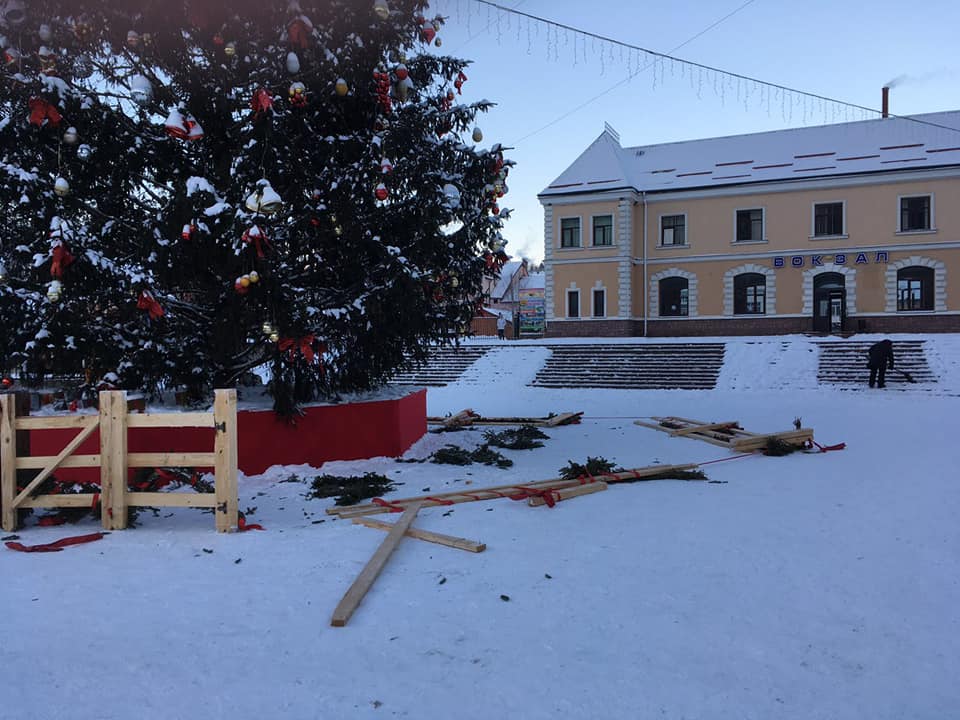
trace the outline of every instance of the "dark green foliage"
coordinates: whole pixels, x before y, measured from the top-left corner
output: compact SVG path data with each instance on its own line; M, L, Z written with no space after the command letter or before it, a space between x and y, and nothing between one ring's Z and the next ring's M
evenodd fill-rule
M515 429L507 429L500 432L489 430L484 433L484 439L488 445L510 449L532 449L545 446L539 439L546 439L550 437L534 426L527 424Z
M569 460L567 465L559 470L559 478L566 480L573 480L587 476L595 476L617 472L623 469L601 457L590 457L589 455L585 464L580 464Z
M763 450L763 455L774 456L785 456L799 451L803 449L802 445L793 444L772 436L768 440L766 445Z
M474 463L470 451L455 445L447 445L434 452L431 456L431 462L440 464L467 465Z
M431 457L431 462L441 464L468 465L475 462L487 465L495 465L500 468L506 468L512 466L513 462L499 453L490 449L488 445L484 444L472 451L453 445L448 445L434 452Z
M361 476L342 476L324 475L316 477L312 482L308 498L324 498L336 496L335 505L352 505L369 498L378 497L397 488L393 482L385 476L370 471Z
M376 387L402 367L425 359L429 345L454 343L468 325L484 281L505 258L501 230L508 211L492 212L510 167L499 146L477 147L468 140L476 115L492 105L452 91L467 61L427 51L421 31L426 0L390 0L390 17L378 19L371 0L217 1L206 0L39 0L27 2L23 22L0 29L15 57L0 71L0 201L5 213L0 229L0 373L15 371L24 386L66 376L152 393L168 387L208 402L213 387L233 387L254 366L270 365L275 409L292 417L303 402ZM281 199L277 208L257 208L264 181ZM184 133L195 120L203 135L190 141L169 133L165 125ZM387 95L378 96L374 72L387 74ZM305 89L303 105L290 101L295 81ZM57 177L69 181L69 194L54 193ZM53 67L40 57L41 46L52 51ZM334 87L341 77L349 90L341 97ZM388 194L383 201L374 194L382 182ZM409 87L401 82L402 64L409 73ZM240 277L258 281L236 287Z
M503 469L513 466L513 461L507 458L498 452L491 449L486 443L476 448L471 455L471 459L475 462L487 465L495 465L499 468Z

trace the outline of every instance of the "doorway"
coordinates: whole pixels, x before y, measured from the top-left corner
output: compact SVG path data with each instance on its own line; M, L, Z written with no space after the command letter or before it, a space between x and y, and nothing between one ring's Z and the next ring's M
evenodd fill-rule
M813 328L814 332L833 333L844 332L846 323L846 300L845 277L839 273L821 273L814 278L813 297Z

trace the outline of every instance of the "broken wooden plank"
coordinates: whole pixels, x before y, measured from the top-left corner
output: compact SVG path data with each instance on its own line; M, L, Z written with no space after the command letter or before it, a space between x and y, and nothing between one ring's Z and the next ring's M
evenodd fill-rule
M410 527L405 534L407 536L471 552L478 553L487 549L485 544L457 537ZM353 519L353 523L380 530L390 531L394 528L394 524L366 517L357 517Z
M344 627L380 573L413 521L422 504L418 502L412 504L405 509L402 516L392 528L383 542L345 594L335 609L331 619L331 625L335 627Z
M723 429L732 429L738 426L738 421L729 421L725 422L713 423L698 425L691 425L687 427L671 430L670 434L673 436L682 436L691 433L697 433L710 430Z
M581 416L585 413L581 412L571 413L562 413L546 419L543 424L544 427L555 427L568 424L579 424Z
M603 482L588 483L590 484L581 485L555 490L546 490L545 493L549 493L553 501L557 502L575 497L602 491L607 490L607 483ZM528 505L532 507L547 505L547 499L543 496L535 496L528 499Z
M362 516L392 512L397 508L415 502L422 502L423 507L428 507L483 500L489 500L521 494L527 490L559 489L599 482L610 482L627 481L661 473L668 470L684 470L696 468L698 464L685 464L683 465L655 465L609 473L598 474L588 478L576 478L568 480L561 478L557 478L534 482L459 490L452 492L405 498L390 499L381 503L368 503L349 506L336 506L327 508L325 513L345 519Z
M750 452L756 450L763 449L770 440L779 440L794 445L804 445L808 440L812 441L813 437L813 430L809 428L801 428L801 429L763 435L758 435L755 437L734 440L731 444L732 449L741 452Z

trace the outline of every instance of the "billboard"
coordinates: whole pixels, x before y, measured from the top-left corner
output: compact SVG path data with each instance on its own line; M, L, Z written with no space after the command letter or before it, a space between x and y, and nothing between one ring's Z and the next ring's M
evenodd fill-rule
M520 334L543 334L545 329L545 297L543 288L535 288L533 289L521 289L519 295L519 328Z

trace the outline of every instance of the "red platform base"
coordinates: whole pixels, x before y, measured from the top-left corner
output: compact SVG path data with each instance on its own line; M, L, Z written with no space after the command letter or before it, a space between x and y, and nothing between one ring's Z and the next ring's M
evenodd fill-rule
M260 474L273 465L307 464L317 468L326 461L362 459L380 456L394 457L403 453L426 433L426 390L420 390L398 399L307 407L294 426L285 422L268 410L242 410L238 412L238 466L247 475ZM211 452L215 437L212 428L136 428L128 430L128 452ZM31 456L56 456L76 434L77 430L31 430L30 435ZM57 479L74 482L98 482L99 469L68 468L56 471ZM95 433L75 451L78 455L99 453L99 435Z

